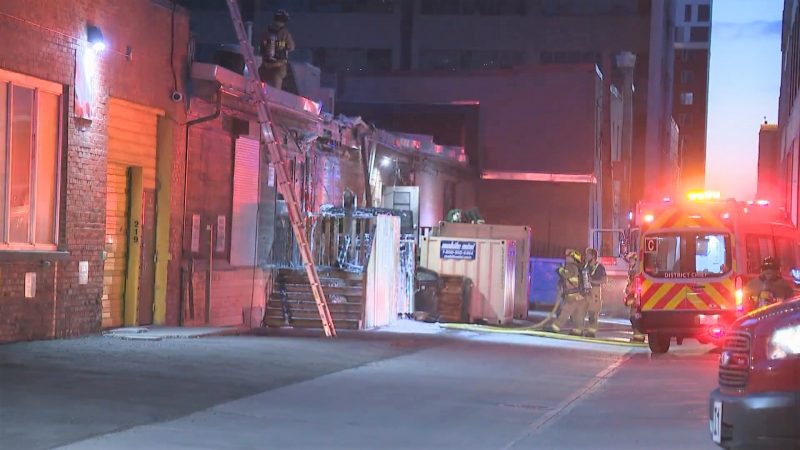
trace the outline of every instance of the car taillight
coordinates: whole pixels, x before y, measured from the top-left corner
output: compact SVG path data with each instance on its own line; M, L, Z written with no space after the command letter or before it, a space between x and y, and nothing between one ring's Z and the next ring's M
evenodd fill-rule
M741 276L737 276L735 280L735 296L736 308L737 312L744 312L743 291L743 281Z

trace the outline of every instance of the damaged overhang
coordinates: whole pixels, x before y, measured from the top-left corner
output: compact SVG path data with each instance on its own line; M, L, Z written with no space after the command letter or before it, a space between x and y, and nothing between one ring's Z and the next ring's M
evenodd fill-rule
M193 79L216 82L223 88L227 90L247 94L247 85L245 77L218 65L194 62L192 66L191 75ZM295 114L299 114L308 119L320 121L321 104L304 97L299 96L277 89L266 89L267 97L271 107L276 107Z
M526 172L494 171L483 171L480 179L487 180L519 181L540 182L592 184L596 184L597 180L594 174L572 174L550 173Z

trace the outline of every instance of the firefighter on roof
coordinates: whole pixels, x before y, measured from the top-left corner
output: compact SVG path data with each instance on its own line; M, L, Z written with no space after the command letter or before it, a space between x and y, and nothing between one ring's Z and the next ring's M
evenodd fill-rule
M259 69L259 75L262 81L275 88L281 89L283 81L288 72L288 61L289 53L295 49L295 43L287 27L289 16L285 10L279 10L275 13L273 23L268 26L261 39L261 49L262 63Z
M759 308L793 297L793 288L791 284L781 277L780 268L780 264L777 259L771 256L766 256L761 263L761 274L756 278L750 281L745 287L744 298L751 301L750 307Z
M598 253L596 249L591 248L587 248L585 252L586 263L582 269L582 284L584 288L584 294L587 300L588 321L588 325L583 334L588 337L595 337L598 330L599 318L602 306L602 291L603 285L607 283L607 276L605 267L598 260Z
M557 318L548 328L548 330L556 333L560 332L565 325L567 321L571 319L573 323L573 327L570 334L577 335L581 335L583 330L586 311L586 302L581 292L581 268L582 256L577 250L567 250L565 264L558 269L559 282L563 298L564 304Z

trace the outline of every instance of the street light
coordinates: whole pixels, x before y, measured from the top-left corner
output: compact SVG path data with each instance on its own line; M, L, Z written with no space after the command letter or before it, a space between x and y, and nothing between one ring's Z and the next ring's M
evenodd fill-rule
M91 25L87 25L87 39L91 46L94 51L99 53L106 49L106 44L102 32L99 27Z
M387 168L391 166L393 162L393 161L391 158L387 157L383 157L380 164L381 166L382 167Z

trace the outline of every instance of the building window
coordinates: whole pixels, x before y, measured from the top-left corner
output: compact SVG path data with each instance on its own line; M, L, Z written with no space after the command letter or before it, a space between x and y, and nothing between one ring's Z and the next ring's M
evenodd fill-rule
M602 1L592 0L541 0L540 7L540 11L542 15L551 16L629 16L649 14L650 10L650 1L646 0L635 3L625 0Z
M261 9L268 11L274 11L280 9L285 9L292 13L301 13L305 12L320 13L363 13L390 14L395 11L395 0L261 0ZM196 0L184 0L192 6ZM226 3L213 0L214 3L221 4ZM199 0L203 2L208 2L211 0Z
M675 27L674 40L676 43L680 43L687 42L686 33L687 28L685 27Z
M682 130L686 127L691 127L693 124L693 119L691 114L687 113L681 113L679 116L679 126Z
M380 71L387 71L392 69L392 53L390 49L367 49L367 66L369 70L373 72Z
M498 50L456 50L422 49L420 56L420 64L423 69L444 70L464 70L487 69L507 69L512 68L521 64L524 58L524 54L520 51Z
M59 172L58 168L61 116L61 95L52 83L42 82L41 86L33 79L0 71L0 248L19 249L56 249L56 215Z
M692 105L693 103L693 93L691 92L684 92L686 93L681 93L680 98L681 105L688 106Z
M420 12L425 15L472 15L495 16L524 16L527 12L527 4L526 0L423 0L420 6Z
M457 70L461 68L461 51L457 50L443 50L423 49L421 52L421 59L420 64L423 69L444 70Z
M682 70L680 75L680 79L682 84L692 84L694 81L694 75L693 71L689 70Z
M597 64L601 62L601 56L599 53L582 51L564 51L550 52L546 51L540 53L540 63L543 64L587 64L585 63Z
M709 42L710 38L710 28L706 26L701 27L692 27L690 33L690 41L694 43L703 42Z
M389 49L364 49L342 48L317 48L304 50L306 53L310 51L312 64L320 68L325 72L357 72L361 73L370 72L377 72L390 70L392 65L392 51Z
M688 4L685 7L684 15L684 19L687 23L692 21L692 5Z
M698 5L698 21L700 22L707 23L711 21L711 5Z

